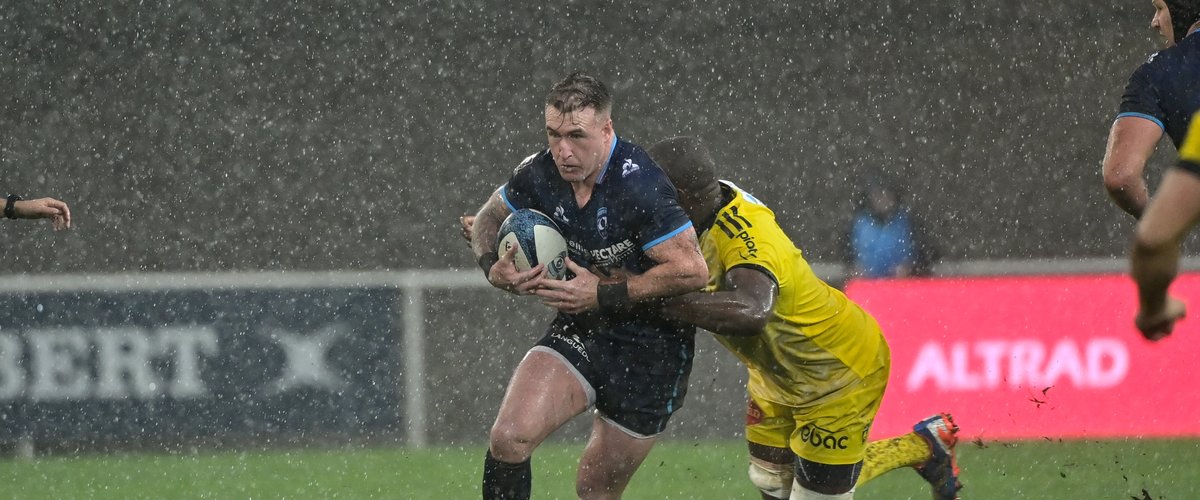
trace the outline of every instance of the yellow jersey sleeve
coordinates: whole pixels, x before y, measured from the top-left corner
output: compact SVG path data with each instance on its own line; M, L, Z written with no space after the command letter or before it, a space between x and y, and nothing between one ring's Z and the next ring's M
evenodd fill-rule
M1180 168L1196 174L1200 174L1200 124L1197 119L1200 115L1199 113L1193 115L1190 121L1187 133L1179 151L1179 161L1177 166Z

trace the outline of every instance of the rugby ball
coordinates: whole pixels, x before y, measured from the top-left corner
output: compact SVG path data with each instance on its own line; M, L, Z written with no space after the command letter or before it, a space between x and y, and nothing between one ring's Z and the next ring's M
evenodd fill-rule
M515 255L515 266L520 271L526 271L541 263L545 264L548 275L553 279L565 279L567 272L566 264L567 252L567 245L565 240L554 221L543 213L532 209L518 209L506 218L501 225L498 234L498 244L497 253L503 255L515 245L519 247Z

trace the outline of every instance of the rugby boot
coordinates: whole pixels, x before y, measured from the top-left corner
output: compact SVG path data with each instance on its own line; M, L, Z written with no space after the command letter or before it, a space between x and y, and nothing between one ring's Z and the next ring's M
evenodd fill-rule
M956 460L955 449L958 440L957 433L959 429L949 413L942 413L925 419L914 425L914 432L922 437L930 447L931 455L929 459L914 468L923 478L932 485L934 500L956 500L962 485L958 480L959 470Z

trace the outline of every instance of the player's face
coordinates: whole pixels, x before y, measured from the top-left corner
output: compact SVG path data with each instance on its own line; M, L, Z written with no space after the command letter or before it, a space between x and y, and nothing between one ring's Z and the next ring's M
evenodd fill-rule
M679 205L693 222L697 222L705 220L710 214L710 204L705 198L703 193L688 190L677 186L677 194Z
M1173 28L1170 13L1164 1L1165 0L1153 0L1152 2L1155 9L1154 17L1152 19L1150 27L1158 33L1163 40L1165 46L1169 47L1174 45Z
M581 182L598 174L609 154L613 131L611 119L607 113L597 113L593 107L566 113L562 113L548 105L545 112L546 131L550 149L559 172L563 179L569 182Z

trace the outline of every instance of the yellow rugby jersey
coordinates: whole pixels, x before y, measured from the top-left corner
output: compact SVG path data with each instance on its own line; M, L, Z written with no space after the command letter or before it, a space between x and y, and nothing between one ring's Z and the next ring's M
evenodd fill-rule
M716 339L738 356L749 368L751 393L758 397L789 406L805 406L888 365L885 341L875 320L842 293L817 277L798 249L779 226L772 211L752 196L727 181L721 181L724 189L733 193L733 200L720 209L712 226L701 237L701 245L710 273L707 291L715 291L721 284L727 271L738 266L747 266L769 273L778 284L779 294L770 320L762 333L749 337L715 335Z
M1179 150L1179 167L1186 169L1195 173L1200 173L1200 127L1197 118L1200 118L1200 112L1192 116L1185 138Z

